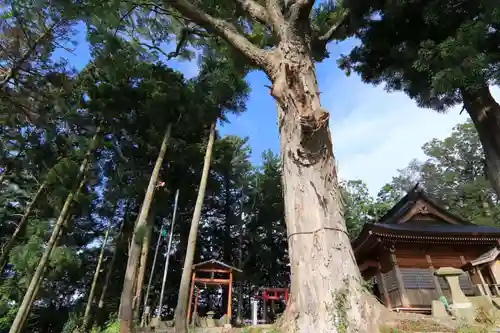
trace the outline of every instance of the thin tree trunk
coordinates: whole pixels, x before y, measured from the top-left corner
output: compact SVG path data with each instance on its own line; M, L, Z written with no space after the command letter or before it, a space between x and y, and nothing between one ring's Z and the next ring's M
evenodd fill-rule
M29 306L27 310L23 316L21 323L21 329L25 324L29 316L30 311L34 301L42 284L42 280L44 279L40 279L37 284L30 300ZM57 240L56 241L55 245L52 249L50 253L49 258L52 257L53 251L54 253L55 248L57 248L60 238L63 233L63 229L67 227L68 224L71 217L71 213L69 211L63 223L63 228L59 231ZM45 266L42 276L44 275L46 271L48 266ZM78 196L79 192L79 190L77 194L76 198Z
M462 90L462 96L465 108L469 114L474 124L479 136L485 155L487 171L487 175L492 187L498 196L500 196L500 106L492 96L488 86L485 85L480 88L472 90Z
M174 317L175 321L175 331L178 333L183 333L187 332L187 311L189 295L191 274L195 253L199 222L205 197L206 188L210 167L212 153L216 130L216 120L211 125L209 138L206 150L202 175L200 182L196 204L192 219L182 274L180 286L179 288L178 299Z
M140 311L142 300L142 291L144 286L145 276L148 261L148 257L152 232L152 228L154 223L155 215L154 211L152 208L147 219L147 230L145 238L143 242L142 247L139 267L139 271L137 277L135 296L134 305L134 317L136 321L140 319Z
M280 134L280 145L285 213L291 270L291 296L281 324L284 331L305 333L378 332L377 322L381 309L375 305L365 292L361 284L362 280L355 260L342 214L342 207L332 142L329 126L329 114L321 105L313 60L305 42L298 37L289 36L290 40L283 40L279 46L279 56L275 60L273 72L268 72L273 83L271 93L278 103L278 123Z
M28 218L31 213L35 203L36 203L40 196L47 186L47 182L43 182L27 206L25 211L21 219L9 240L6 243L2 248L2 252L0 256L0 275L2 275L8 260L9 255L19 235L22 231L28 222Z
M22 328L23 317L27 316L27 314L36 295L37 286L41 281L46 266L49 260L51 252L60 236L60 231L63 227L65 219L69 211L73 200L83 186L86 172L90 163L90 156L94 149L100 130L99 126L91 140L89 148L81 165L77 177L77 181L78 187L69 193L54 227L52 234L48 242L44 252L39 262L34 275L31 280L18 311L9 331L9 333L19 333Z
M104 301L106 293L113 270L117 255L119 247L122 243L124 239L123 230L126 223L126 218L128 210L128 202L124 214L122 223L116 237L115 242L115 248L112 255L110 262L108 266L108 270L106 274L105 281L103 285L101 293L98 304L98 308L101 309L104 307Z
M223 259L226 264L232 265L232 251L233 247L231 234L231 230L232 220L233 214L231 204L231 191L230 172L231 164L225 166L229 168L224 174L225 201L224 204L225 226L224 247L223 255ZM229 288L223 288L222 301L222 309L227 309L229 300L228 298L229 294ZM232 161L232 158L229 160Z
M101 248L98 260L90 290L84 314L82 327L84 332L86 331L90 320L90 314L96 288L99 275L106 247L109 234L111 227L111 222L105 233L104 239Z
M159 174L166 152L171 130L171 124L169 124L165 132L158 156L149 182L148 187L135 228L131 243L123 287L120 302L120 333L128 333L132 331L133 327L133 302L134 286L141 249L141 245L142 239L136 239L139 233L146 225L146 221L153 198L158 179Z
M243 240L244 220L243 222L244 194L243 189L241 193L240 206L240 217L239 215L240 223L239 241L238 254L238 267L241 271L243 268ZM238 299L237 297L238 302L236 320L237 324L242 324L243 322L241 314L242 314L243 290L243 282L241 278L238 282Z

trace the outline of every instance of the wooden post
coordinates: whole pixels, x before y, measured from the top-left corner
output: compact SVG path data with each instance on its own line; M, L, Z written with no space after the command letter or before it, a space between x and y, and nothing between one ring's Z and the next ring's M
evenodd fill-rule
M227 310L228 324L230 324L232 319L232 285L233 279L232 270L229 274L228 294L228 306Z
M444 295L440 284L439 282L439 278L434 274L435 272L434 265L433 267L431 256L428 254L425 255L429 266L429 269L432 275L436 290L438 292L438 296L442 296Z
M491 297L491 292L488 285L487 285L480 268L479 266L477 269L477 272L479 276L485 292L486 294L486 296Z
M194 306L193 313L191 321L191 325L194 326L195 323L194 322L196 314L197 316L197 311L198 303L199 293L200 289L199 288L195 286L196 291L195 295Z
M468 278L470 286L470 287L473 291L474 285L471 274L475 273L474 272L474 269L470 270L469 270L466 274ZM462 254L460 257L462 265L464 265L468 262Z
M396 256L393 252L391 255L391 260L393 264L393 268L395 272L396 278L398 284L398 288L400 293L401 302L403 307L409 307L409 302L406 294L406 290L404 285L404 281L398 264Z
M385 301L385 305L390 311L392 308L390 298L385 281L384 277L381 271L381 265L379 261L378 264L378 274L377 279L380 283L380 285L382 292L384 296Z
M191 308L193 295L195 283L196 274L194 271L192 274L192 279L189 296L189 302L187 316L187 323L191 322L190 321L191 315Z

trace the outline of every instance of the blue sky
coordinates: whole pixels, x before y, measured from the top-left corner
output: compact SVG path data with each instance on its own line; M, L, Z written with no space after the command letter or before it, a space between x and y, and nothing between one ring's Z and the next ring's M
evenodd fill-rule
M340 43L332 43L328 46L332 57L317 65L317 72L323 106L331 113L330 124L341 179L361 179L368 185L370 192L374 194L397 173L398 169L404 168L413 158L425 159L420 147L433 138L443 139L450 134L454 125L467 119L466 113L460 114L460 106L450 110L445 114L439 114L431 110L418 108L415 103L402 93L386 93L382 86L375 87L363 83L357 75L347 76L337 68L336 61L340 55L348 52L354 45L353 40ZM247 111L242 115L230 118L230 123L218 128L222 134L232 134L249 137L252 150L252 161L259 165L261 153L268 148L278 153L279 143L275 104L265 85L269 84L264 74L256 71L249 74L247 79L252 90L247 105ZM80 33L77 37L78 44L73 53L58 51L57 55L65 57L77 68L83 67L90 58L84 34ZM173 61L168 63L191 78L197 74L197 62ZM500 100L500 89L494 87L493 95Z

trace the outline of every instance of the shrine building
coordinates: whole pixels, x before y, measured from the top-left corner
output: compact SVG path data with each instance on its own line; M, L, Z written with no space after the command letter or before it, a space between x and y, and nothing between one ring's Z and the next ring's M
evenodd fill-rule
M434 276L434 271L441 267L462 268L465 272L460 278L460 286L467 296L479 295L500 296L499 290L500 280L500 245L500 227L477 225L463 219L449 212L435 202L417 185L381 218L377 222L366 224L358 237L352 243L354 254L363 278L374 281L374 293L387 308L398 311L430 313L432 301L442 296L449 297L449 291L444 279Z

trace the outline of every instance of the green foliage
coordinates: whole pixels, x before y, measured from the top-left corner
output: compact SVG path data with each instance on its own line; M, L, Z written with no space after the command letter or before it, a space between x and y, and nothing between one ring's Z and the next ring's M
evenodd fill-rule
M499 77L498 36L497 28L500 22L498 11L489 1L479 1L473 5L467 2L444 0L422 1L398 1L389 3L373 1L346 0L345 5L350 13L351 21L355 23L352 28L352 33L361 40L361 45L357 46L340 60L340 67L350 73L352 70L360 74L365 82L376 84L385 83L387 90L404 91L421 106L429 107L440 111L461 103L464 90L473 91L484 86L496 84Z
M399 171L399 175L393 178L392 182L388 187L394 192L393 197L407 190L419 182L433 198L439 202L450 211L474 223L489 225L496 224L500 213L497 196L491 188L486 174L483 151L476 131L471 121L456 126L451 135L443 140L434 139L425 144L422 148L427 157L426 162L412 161L406 169Z

